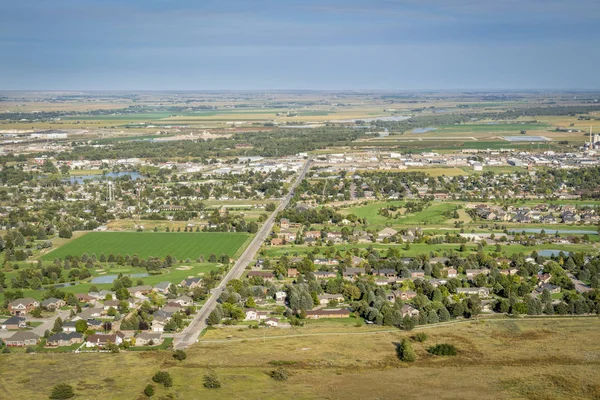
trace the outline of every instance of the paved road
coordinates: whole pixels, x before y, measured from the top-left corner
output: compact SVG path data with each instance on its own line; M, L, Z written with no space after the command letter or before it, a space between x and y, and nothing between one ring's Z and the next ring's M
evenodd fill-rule
M240 277L243 273L245 269L253 259L266 239L272 231L276 215L286 207L293 196L294 191L297 186L302 180L310 167L311 159L308 159L290 189L287 195L283 198L275 211L271 214L257 233L253 240L213 292L189 325L184 329L182 333L175 335L174 344L174 348L179 349L184 349L196 342L202 330L206 328L206 320L217 304L217 300L229 281Z
M51 331L54 325L55 320L59 317L64 321L67 319L70 314L70 310L59 310L56 314L49 318L40 319L29 316L25 317L27 321L36 322L42 322L42 324L32 329L32 331L41 337L43 336L45 331L47 330ZM5 339L10 337L17 331L0 330L0 338ZM0 321L4 321L1 318Z

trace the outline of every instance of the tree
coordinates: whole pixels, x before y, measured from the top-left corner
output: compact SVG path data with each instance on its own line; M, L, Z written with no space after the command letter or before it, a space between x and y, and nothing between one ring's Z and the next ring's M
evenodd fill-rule
M81 319L81 320L76 321L75 325L76 331L80 333L84 333L87 330L88 326L87 322L85 320Z
M207 320L207 324L213 326L211 325L216 325L220 323L223 316L222 315L217 309L216 309L212 311Z
M203 380L203 386L207 388L220 388L221 384L216 374L213 370L211 370L206 374L204 375Z
M71 238L72 236L72 231L68 227L64 227L59 230L59 237L62 238Z
M182 350L175 350L173 354L173 358L179 361L182 361L186 359L187 357L186 353Z
M72 386L65 383L62 383L55 385L50 395L50 399L56 400L67 399L74 397L74 394Z
M165 387L172 387L173 385L172 377L170 376L169 372L165 371L159 371L152 377L152 381L156 383L162 384Z
M284 368L280 367L275 370L271 371L270 376L274 379L280 381L284 381L288 379L289 375L287 371Z
M145 387L144 391L144 395L148 397L152 397L155 393L155 389L153 385L151 384L149 384Z
M448 344L438 344L436 345L431 347L426 350L431 354L441 356L454 356L457 354L457 350L455 346Z
M414 362L416 359L416 355L409 340L405 338L401 343L396 343L396 349L397 355L400 360L404 362Z
M55 320L54 325L52 331L56 333L62 332L62 325L63 323L61 318L59 317Z

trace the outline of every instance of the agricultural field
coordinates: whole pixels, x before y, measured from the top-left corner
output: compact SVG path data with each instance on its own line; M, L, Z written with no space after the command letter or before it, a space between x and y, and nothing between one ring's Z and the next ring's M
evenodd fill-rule
M600 375L594 372L600 367L600 326L597 317L551 318L464 320L452 323L420 327L410 332L322 321L308 333L302 328L287 330L268 329L264 331L228 329L208 331L202 341L187 350L187 360L176 362L168 351L79 354L3 354L0 366L0 376L11 378L0 380L0 391L10 398L46 398L55 382L64 382L73 385L78 398L84 394L88 398L139 399L152 375L159 370L169 371L175 385L171 388L157 387L156 399L168 395L181 400L204 398L224 399L237 398L242 391L246 399L347 399L352 398L369 399L398 398L398 393L403 393L402 398L477 399L539 399L554 400L597 399L600 395ZM413 363L403 363L396 357L395 344L406 338L411 339L418 332L425 332L428 337L424 342L412 341L418 359ZM426 349L440 343L453 344L459 352L455 357L433 356ZM210 368L215 371L222 385L220 389L205 389L202 384L202 377ZM281 365L289 374L288 381L277 381L269 377L269 372Z
M249 240L251 236L245 233L225 233L217 232L213 233L151 232L90 232L42 256L43 260L63 259L69 255L73 256L85 253L99 255L103 253L107 255L111 254L132 255L136 254L141 258L147 258L153 256L163 258L169 254L183 260L189 258L195 260L202 254L206 259L213 253L217 255L226 254L233 258Z

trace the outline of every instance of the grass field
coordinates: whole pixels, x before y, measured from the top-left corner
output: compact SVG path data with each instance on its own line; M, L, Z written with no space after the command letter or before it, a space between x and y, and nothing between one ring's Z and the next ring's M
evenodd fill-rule
M170 254L180 259L190 258L195 261L201 254L208 258L212 252L218 256L223 253L233 257L249 239L250 235L243 233L177 233L173 232L167 233L141 232L90 232L42 256L43 260L52 260L56 258L63 258L69 255L95 254L99 257L103 253L108 256L110 254L132 255L136 254L141 258L146 258L151 256L164 257Z
M172 375L174 386L168 389L157 387L156 399L169 395L181 400L205 398L218 399L239 398L241 392L245 399L459 399L524 399L555 400L596 399L600 397L600 375L596 373L600 365L600 324L598 318L511 319L461 322L436 327L428 326L417 328L430 336L424 343L413 342L418 361L409 365L399 362L395 354L395 343L412 336L415 332L348 326L325 327L312 329L311 336L303 336L304 328L289 330L266 329L267 335L255 341L255 330L235 331L235 341L225 339L234 329L208 331L206 339L222 341L203 342L188 349L186 361L176 362L168 351L145 352L74 354L1 354L0 371L0 392L8 399L46 399L54 383L66 382L74 387L78 399L141 399L143 389L157 370L166 370ZM439 343L449 343L457 347L458 355L454 357L439 357L428 354L425 349ZM220 389L204 389L201 376L213 368L223 385ZM289 380L281 382L271 379L268 373L281 364L290 374Z

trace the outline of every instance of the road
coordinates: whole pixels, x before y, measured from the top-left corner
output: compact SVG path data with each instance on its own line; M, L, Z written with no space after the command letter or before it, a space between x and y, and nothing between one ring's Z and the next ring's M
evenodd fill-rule
M240 277L246 268L253 259L266 239L272 231L276 216L281 211L288 205L293 195L295 189L302 180L310 167L311 159L309 158L300 172L297 178L291 186L288 193L281 201L279 205L263 224L249 245L220 283L214 290L206 302L198 312L190 324L179 334L175 335L174 344L174 349L185 349L196 342L200 334L206 327L206 320L217 304L217 300L229 281Z
M34 318L28 315L26 318L26 321L35 322L41 322L42 324L30 330L32 331L41 337L43 336L46 330L51 331L54 326L55 320L59 317L64 321L68 318L70 314L70 310L58 310L54 315L48 318ZM16 331L0 330L0 338L4 339L8 338L13 335Z

